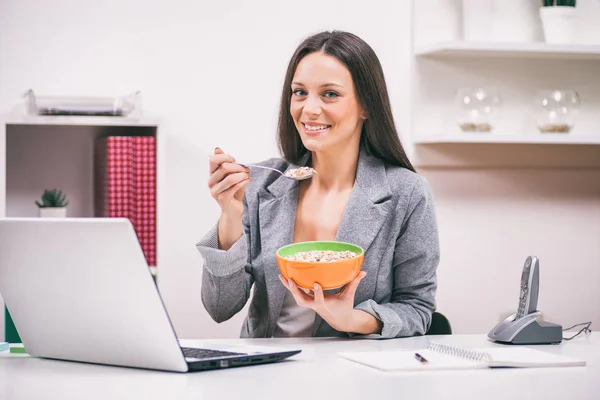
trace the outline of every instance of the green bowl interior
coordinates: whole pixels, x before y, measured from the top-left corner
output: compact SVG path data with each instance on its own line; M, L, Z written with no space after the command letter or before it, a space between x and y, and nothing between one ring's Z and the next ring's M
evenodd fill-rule
M314 241L312 242L304 242L291 244L280 248L277 253L280 257L286 257L301 252L317 250L346 251L351 251L360 255L364 250L360 247L350 243L331 241Z

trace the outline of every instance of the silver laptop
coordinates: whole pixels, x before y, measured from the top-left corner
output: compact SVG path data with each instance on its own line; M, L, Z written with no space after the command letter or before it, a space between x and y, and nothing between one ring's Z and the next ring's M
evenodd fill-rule
M219 348L197 348L183 347L178 340L145 259L133 227L128 219L98 218L2 218L0 222L0 291L27 352L33 356L54 359L139 368L184 372L253 365L279 361L297 354L300 350L249 347Z

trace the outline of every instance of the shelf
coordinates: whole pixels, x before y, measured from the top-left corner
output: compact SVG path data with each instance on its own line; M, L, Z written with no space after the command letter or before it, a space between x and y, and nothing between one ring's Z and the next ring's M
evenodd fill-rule
M449 42L418 46L415 49L415 55L423 57L442 57L465 56L482 56L526 58L565 59L590 60L600 60L600 45L561 45L547 44L542 42L534 43L507 43L485 42L459 42Z
M154 119L148 118L119 117L99 116L37 116L19 115L17 116L7 116L4 123L8 125L44 125L67 126L149 126L154 127L158 126L158 121Z
M585 136L581 135L555 134L547 134L543 135L539 134L515 135L482 133L476 133L468 134L462 133L458 134L436 135L419 137L414 140L414 144L443 144L454 143L458 144L463 143L500 144L551 144L574 145L600 145L600 135L591 135Z

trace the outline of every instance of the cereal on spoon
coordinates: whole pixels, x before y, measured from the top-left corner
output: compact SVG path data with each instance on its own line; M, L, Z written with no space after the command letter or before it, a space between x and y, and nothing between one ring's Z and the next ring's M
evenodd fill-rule
M296 178L300 178L313 175L316 174L316 170L310 167L298 167L300 168L290 169L286 171L285 170L285 175L289 177Z

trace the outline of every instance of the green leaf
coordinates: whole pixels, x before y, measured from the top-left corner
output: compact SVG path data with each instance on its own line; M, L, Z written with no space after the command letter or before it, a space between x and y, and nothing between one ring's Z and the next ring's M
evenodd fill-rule
M40 207L65 207L68 203L66 196L61 190L54 189L50 190L51 189L45 189L41 197L42 201L41 205L37 200L36 203Z

